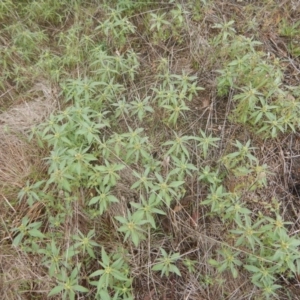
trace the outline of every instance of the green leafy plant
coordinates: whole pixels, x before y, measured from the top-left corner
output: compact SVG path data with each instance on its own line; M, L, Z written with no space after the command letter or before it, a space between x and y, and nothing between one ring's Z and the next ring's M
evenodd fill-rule
M219 214L224 212L226 205L227 207L230 203L230 199L228 199L229 194L227 193L222 185L218 185L220 186L211 186L210 188L210 192L205 200L200 203L203 205L210 205L211 211L213 213L219 213Z
M209 166L205 166L205 168L201 168L201 172L200 170L198 179L201 181L205 181L203 182L209 183L213 185L217 185L218 183L222 182L222 180L220 174L217 172L212 172Z
M142 175L133 170L133 174L136 178L140 179L134 183L131 187L131 189L141 190L145 189L148 194L149 190L153 188L153 182L152 184L153 179L148 177L150 172L150 168L148 167L147 167Z
M126 43L126 38L130 33L134 33L135 29L134 25L129 21L127 17L123 17L121 13L123 12L120 10L110 9L110 12L106 20L96 28L96 30L103 31L107 38L112 36L111 42L116 42L119 47L124 45L125 41Z
M163 275L169 276L169 273L174 273L178 275L179 276L181 276L181 274L178 268L175 264L178 259L180 258L180 254L178 253L169 253L169 254L162 248L160 248L161 253L161 257L157 259L157 263L152 267L152 270L161 272L161 276L165 276Z
M147 112L153 113L154 112L153 108L149 105L150 96L147 96L146 98L142 100L138 99L134 101L131 101L130 106L131 106L130 109L132 111L132 115L137 115L139 120L142 121L144 117Z
M279 32L282 36L286 36L292 38L294 37L298 34L300 29L299 30L300 23L299 21L293 24L289 24L288 21L289 20L283 19L280 24Z
M22 188L18 194L19 201L21 201L25 198L27 198L27 204L28 202L29 206L32 206L35 202L40 200L40 196L38 192L39 188L45 183L42 179L42 181L38 181L35 183L31 185L30 185L29 181L26 182L26 186Z
M105 165L101 166L97 166L95 167L95 171L99 171L104 177L103 178L102 184L105 185L112 186L116 185L116 183L119 178L119 176L117 172L123 169L125 166L121 164L111 164L109 161L105 160Z
M197 263L197 261L196 260L192 260L187 258L185 259L184 259L183 263L187 268L190 274L191 272L192 274L195 273L195 266Z
M224 24L220 23L216 24L213 28L220 29L220 34L217 36L215 41L213 42L219 42L219 39L221 42L225 42L227 41L229 37L234 36L234 35L236 31L233 26L234 22L233 20L230 21L222 23Z
M216 267L217 267L219 272L222 272L226 270L230 270L234 278L237 278L238 274L238 267L242 265L242 263L238 258L239 254L240 256L240 251L233 251L228 247L224 248L219 251L219 253L223 259L219 262L213 259L210 260L210 264Z
M99 211L100 215L104 213L108 208L110 204L119 202L117 198L113 195L111 194L111 190L110 186L105 186L101 185L99 189L97 187L96 189L97 195L92 198L89 202L89 205L94 205L96 204Z
M31 223L28 217L26 216L22 218L22 222L20 226L17 227L12 229L12 233L13 232L15 236L13 242L13 246L18 246L25 237L35 238L39 238L42 239L45 237L43 233L39 230L42 224L42 222L35 222Z
M202 148L204 158L206 158L208 154L208 150L210 146L217 147L217 145L218 144L214 143L220 140L220 138L212 137L211 133L208 137L201 129L200 134L201 132L201 137L197 138L197 139L200 143L197 145Z
M183 153L188 159L189 157L189 152L186 146L190 140L195 140L196 138L192 136L180 136L175 133L175 140L171 141L168 141L163 144L165 146L171 146L167 152L167 154L174 154L176 157L179 153Z
M165 212L158 208L161 204L161 200L160 199L156 194L152 193L149 198L147 202L142 195L141 197L141 203L137 203L131 202L131 204L136 210L134 214L138 217L140 216L141 219L144 219L148 221L151 226L155 229L156 228L155 221L155 220L153 216L154 214L165 215Z
M171 175L175 175L176 174L178 178L182 180L185 179L185 176L188 175L192 177L193 175L192 171L196 171L198 170L195 165L194 165L187 160L183 154L181 155L181 159L179 159L175 156L171 156L173 160L175 168L171 170L169 174Z
M132 215L129 210L127 213L127 218L119 216L114 217L122 224L122 226L118 228L118 231L125 233L124 240L125 241L130 237L135 246L138 246L141 240L145 238L144 234L143 225L147 224L149 221L145 219L144 219L142 214L136 212Z
M163 200L169 208L172 198L178 199L180 197L181 193L179 193L179 187L184 184L184 181L173 181L169 182L171 177L170 173L165 180L160 174L156 173L155 173L158 183L154 185L153 189L157 194L159 199Z
M80 249L84 256L85 252L87 252L91 258L95 258L95 255L93 249L94 247L98 247L100 245L91 239L95 236L95 232L94 230L90 230L86 236L79 231L78 234L79 235L74 235L73 238L76 242L77 241L74 245L74 247L76 250Z
M284 114L287 117L282 117L281 113L286 101L282 99L290 98L292 103L292 98L287 90L282 87L283 72L275 59L273 63L265 57L267 55L255 49L261 44L251 39L234 35L232 29L230 35L224 28L224 34L221 33L215 42L219 44L227 45L227 36L231 40L232 44L224 49L228 49L227 55L229 56L229 60L227 64L223 69L219 71L220 75L218 79L218 91L219 95L227 94L229 89L232 88L236 91L233 97L236 106L233 111L231 119L239 122L243 124L249 124L266 137L270 137L275 138L281 133L288 131L295 131L295 126L298 116L298 110L289 111Z
M80 267L80 263L71 273L68 277L66 270L65 269L61 269L61 273L56 275L58 280L58 285L52 289L48 295L50 297L61 293L62 299L67 299L74 300L77 293L77 292L84 293L90 291L86 288L78 284L78 274Z
M237 224L239 229L232 230L232 234L233 233L237 235L240 235L236 242L236 246L240 246L242 244L248 243L251 247L253 251L255 250L255 246L260 245L262 246L259 237L262 233L258 230L257 230L260 226L261 225L261 221L256 222L258 223L252 224L251 218L247 215L246 216L245 214L243 222L238 216L235 220Z
M117 286L116 282L121 282L124 284L123 288L126 287L126 292L123 290L124 293L128 292L128 288L127 284L130 283L130 278L129 280L125 271L125 263L121 255L119 258L114 259L107 254L104 248L102 248L101 253L101 261L98 261L103 269L98 270L92 273L89 277L96 277L100 276L97 282L92 282L92 284L97 286L97 294L103 299L109 299L108 289ZM117 287L117 295L121 292Z

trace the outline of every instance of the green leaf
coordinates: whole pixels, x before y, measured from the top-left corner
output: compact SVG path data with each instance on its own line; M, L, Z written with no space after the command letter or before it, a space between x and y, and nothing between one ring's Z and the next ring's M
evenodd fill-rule
M155 264L152 268L152 270L157 271L161 271L163 269L164 265L164 263L157 263L159 264Z
M98 270L96 271L91 274L90 273L90 277L93 277L102 275L105 271L103 270Z
M71 289L68 294L69 298L69 300L75 300L75 292ZM64 293L63 298L65 298L66 293L65 295Z
M168 185L171 187L178 187L186 182L184 181L176 181L172 182Z
M101 290L97 292L100 296L100 299L105 300L111 300L111 298L108 293L107 290L101 289Z
M136 247L138 246L139 242L139 235L137 233L133 232L132 231L131 237L133 242Z
M127 223L127 219L123 217L119 216L115 216L115 219L119 221L120 223L125 224Z
M219 263L218 270L219 272L223 272L224 271L228 268L228 265L226 261L223 261L221 265Z
M93 248L88 247L87 250L87 251L90 256L91 257L95 259L96 258L94 253L92 249Z
M85 292L83 293L89 292L89 289L86 288L82 286L78 285L75 285L71 287L76 291L81 292Z
M127 281L128 279L123 273L116 270L113 270L112 274L114 277L115 278L122 281Z
M180 271L177 266L173 265L170 265L170 272L176 273L178 276L182 276L181 275Z
M93 197L89 202L89 205L92 205L100 201L100 197L99 196L95 196L97 197Z
M33 230L29 230L28 232L31 236L36 237L44 238L46 236L38 230L36 229L31 229Z
M209 264L215 267L217 267L221 264L219 262L213 259L209 259Z
M233 277L233 278L237 278L238 276L238 272L236 268L232 267L231 270Z
M62 290L63 292L64 287L60 285L58 286L57 286L50 291L48 295L49 297L60 293Z
M14 238L13 243L14 246L18 246L19 245L21 241L24 236L24 234L20 233Z
M101 253L101 257L104 264L108 266L110 263L110 259L106 252L104 248L102 247Z

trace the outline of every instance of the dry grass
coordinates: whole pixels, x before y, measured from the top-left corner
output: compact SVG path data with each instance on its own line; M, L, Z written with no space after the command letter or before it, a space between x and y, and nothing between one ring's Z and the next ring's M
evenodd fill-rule
M40 258L24 254L24 252L12 249L8 242L4 243L1 243L0 270L2 283L1 288L1 294L0 298L4 300L15 299L33 299L34 296L38 299L45 299L50 287L51 281L46 271L40 268Z
M28 100L24 99L20 104L16 104L11 107L4 112L0 114L0 128L1 132L26 133L28 133L32 127L41 123L49 117L49 115L57 109L57 96L54 90L49 85L45 83L39 82L28 92L29 98Z
M31 220L35 220L39 218L39 213L34 212L34 207L30 208L26 203L17 203L17 197L20 190L27 182L42 176L45 171L45 165L42 160L45 152L41 151L34 140L28 142L28 134L33 126L39 125L42 122L56 109L57 103L54 96L49 94L49 86L38 82L36 85L28 94L34 96L35 100L29 99L23 103L13 105L7 110L0 115L0 201L1 205L0 222L0 243L1 247L0 262L0 287L1 292L0 299L6 300L15 299L32 299L33 296L44 300L50 288L46 286L52 282L45 270L39 269L40 263L40 258L28 255L11 246L12 238L10 229L20 225L20 221L26 214Z

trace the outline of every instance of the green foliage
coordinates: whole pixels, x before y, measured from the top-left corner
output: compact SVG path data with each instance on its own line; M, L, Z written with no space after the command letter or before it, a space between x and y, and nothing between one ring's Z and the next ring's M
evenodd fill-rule
M183 261L183 263L187 268L190 274L191 273L195 273L195 266L197 263L197 261L195 260L191 260L187 258Z
M99 261L100 266L101 264L102 269L96 271L91 274L90 277L96 277L100 276L98 281L90 282L97 287L97 296L100 296L101 299L111 299L108 293L110 289L114 289L116 293L115 292L115 297L121 296L126 297L131 297L131 291L130 286L131 280L127 276L127 265L122 256L118 255L118 254L112 257L107 254L104 248L102 248L101 253L101 259L103 260ZM130 299L128 298L120 298L123 299Z
M232 250L228 247L224 248L219 251L219 253L222 258L221 262L217 262L216 260L211 259L210 262L213 266L217 267L218 271L222 272L226 270L230 270L234 278L237 278L238 274L238 270L237 268L242 265L242 263L238 258L241 252Z
M130 106L129 110L133 113L131 113L132 116L137 115L139 120L142 121L147 111L153 113L154 112L153 108L149 105L149 102L150 96L148 96L143 100L138 99L130 102Z
M182 180L184 180L185 179L187 175L191 177L192 177L194 172L191 171L196 171L198 170L195 165L194 165L187 160L184 155L185 154L182 154L180 159L173 155L171 157L173 161L174 168L170 171L170 175L173 175L177 174L178 178Z
M171 181L171 176L169 175L165 180L159 173L155 173L155 175L158 181L154 186L153 189L157 194L160 199L165 202L165 204L169 207L173 198L178 199L181 195L179 187L185 183L184 181Z
M114 186L119 178L118 171L122 170L124 167L124 165L118 164L110 164L106 159L105 162L105 166L99 166L95 167L95 170L100 172L100 173L104 175L103 181L103 185Z
M62 270L64 270L60 268L67 268L71 265L69 263L72 258L73 257L78 254L78 251L76 251L72 248L73 249L67 249L65 253L64 254L60 247L57 247L56 243L55 242L52 238L51 243L46 244L46 248L42 248L37 250L36 252L43 255L42 261L42 265L48 268L48 272L51 277L56 277L57 274Z
M297 22L293 24L289 24L288 21L289 20L283 19L280 24L279 33L283 36L284 36L292 38L296 36L299 34L300 26L300 21Z
M126 218L119 216L114 217L122 224L122 226L118 228L118 231L125 233L124 240L125 241L130 237L135 246L139 246L138 245L145 237L143 227L143 225L147 224L149 221L145 219L144 218L143 214L137 213L131 214L129 210Z
M148 194L149 190L153 188L152 180L153 179L148 177L150 172L150 168L148 167L147 167L144 172L144 173L140 175L140 174L135 171L133 171L133 175L137 178L140 179L134 183L131 187L131 189L136 189L141 191L141 190L145 189Z
M174 38L176 40L181 41L181 36L184 32L186 26L184 18L186 12L181 4L175 2L171 10L165 12L161 11L150 13L147 26L152 36L154 44L164 42L170 38ZM171 4L174 1L170 1Z
M43 233L39 230L42 224L41 222L36 222L30 223L30 221L28 217L24 217L23 216L21 225L17 227L12 229L12 233L13 232L15 236L13 242L13 246L18 246L24 238L29 238L29 242L31 239L31 242L35 238L39 239L43 239L45 237Z
M178 156L180 153L186 157L189 158L189 152L187 147L188 143L188 141L193 140L197 139L196 138L191 136L178 136L175 132L175 139L172 141L168 141L163 144L165 146L171 146L167 152L167 154L172 155Z
M228 169L232 169L236 167L239 162L243 162L243 164L246 160L251 166L253 162L254 163L257 162L257 158L250 153L252 152L256 149L254 147L250 147L250 145L251 141L249 139L246 144L247 145L244 145L238 141L237 140L235 144L233 144L237 149L237 151L231 153L225 156L224 155L223 161L230 162L226 165Z
M131 202L131 204L136 210L135 214L137 218L144 219L155 229L156 227L155 223L154 214L165 215L165 212L160 209L156 208L160 206L161 202L160 198L155 194L153 192L150 196L148 201L146 201L141 195L141 203L137 203Z
M94 255L93 247L96 247L100 245L91 239L95 236L95 230L91 230L87 235L88 236L83 235L80 231L78 231L78 235L74 235L73 238L76 242L73 247L77 250L78 250L79 248L83 255L87 252L91 258L95 258L95 253Z
M236 242L236 246L241 246L239 245L248 243L251 247L254 252L255 248L255 245L259 245L262 246L259 237L261 234L261 232L257 230L260 226L261 224L261 220L260 220L254 224L252 224L252 221L249 215L245 215L244 218L243 223L242 221L239 217L239 214L235 220L237 224L239 229L232 230L231 232L237 235L240 235ZM242 212L241 209L240 212Z
M63 2L64 1L56 1L44 0L42 1L33 1L24 7L24 12L27 16L27 17L31 19L35 19L36 22L43 23L48 22L50 23L59 25L63 20L63 16L60 12L64 7L65 6Z
M174 273L178 275L179 276L181 276L181 274L178 268L175 264L178 259L180 258L180 254L178 253L169 253L169 254L162 248L160 248L161 254L162 255L161 257L157 259L157 263L152 267L152 270L161 272L161 276L165 276L163 275L169 276L169 273Z
M199 173L199 181L202 181L206 183L211 184L214 186L215 186L222 181L218 172L213 172L211 171L209 166L205 166L205 168L201 168L201 170Z
M286 273L296 273L297 263L299 259L299 255L296 250L300 243L299 239L288 235L288 228L289 222L284 222L282 218L278 213L278 207L274 208L275 217L266 216L260 213L256 215L252 211L245 207L240 195L238 186L235 193L230 193L226 191L223 185L217 184L214 178L216 173L211 173L208 166L202 171L199 179L203 180L210 184L210 191L205 200L201 201L201 205L209 205L212 214L220 217L223 223L232 228L230 231L230 244L234 241L234 246L224 243L222 249L216 252L218 257L211 259L210 263L221 273L227 270L231 271L234 278L238 277L240 268L244 265L245 269L250 272L252 283L261 289L266 298L276 295L276 290L282 286L276 283L278 275ZM256 148L250 147L250 140L244 145L238 141L233 145L239 150L228 154L220 161L225 164L228 171L233 173L236 177L245 178L241 189L252 190L261 187L267 184L266 179L267 169L266 165L259 165L256 157L252 154ZM241 257L246 261L246 265L242 262Z
M224 95L228 93L229 89L234 89L235 93L233 100L236 104L230 120L235 120L243 124L249 124L256 132L261 134L265 137L270 137L275 138L281 133L289 131L295 132L299 117L299 111L297 102L283 85L283 73L280 65L278 59L270 60L265 53L255 49L261 44L251 39L233 34L233 30L231 30L225 26L219 36L219 40L215 41L216 45L226 45L230 39L231 44L224 48L227 52L228 60L223 69L219 71L220 75L218 78L218 91L219 95Z
M235 279L238 275L238 270L243 264L240 258L242 253L246 258L247 264L243 267L251 273L251 279L254 284L262 289L265 296L268 297L275 294L275 290L281 287L275 283L277 275L287 272L291 272L296 273L296 263L300 257L297 251L300 242L298 238L290 237L287 233L286 222L283 222L282 218L277 215L276 219L261 215L258 217L254 217L250 210L245 208L239 201L235 205L227 200L221 200L226 196L220 186L216 191L212 191L211 195L201 204L210 205L212 212L218 215L223 216L224 220L233 220L235 229L231 230L232 238L235 242L234 248L228 245L218 252L221 257L221 261L214 259L210 260L211 265L217 268L220 273L229 269Z
M108 208L111 203L116 203L119 201L118 200L115 196L111 194L110 190L110 186L105 186L107 187L101 186L100 185L100 189L96 188L97 195L92 198L89 202L89 205L93 205L97 204L97 207L100 215L102 215Z
M225 192L223 185L217 186L212 185L210 188L210 192L205 200L200 203L203 205L210 205L212 214L213 213L224 213L224 208L225 210L226 206L231 206L230 200L228 203L228 198L229 194Z
M219 34L214 41L214 43L221 43L226 42L230 39L229 38L234 36L236 31L233 26L234 22L235 21L231 20L227 22L222 23L224 24L219 23L213 26L213 28L221 30Z
M89 290L86 288L78 284L78 274L80 267L80 263L71 273L68 277L66 270L62 269L60 273L56 275L58 280L58 285L52 289L48 295L49 296L53 296L59 294L61 295L63 300L67 299L74 300L77 292L83 293L87 293Z
M177 55L181 56L187 38L192 42L195 26L189 18L206 25L206 17L214 11L214 1L197 1L158 3L147 1L105 1L101 5L96 1L19 1L3 0L0 4L1 35L0 56L2 97L13 91L12 97L24 97L21 102L41 97L55 99L59 109L31 130L30 141L39 145L44 156L41 174L27 176L18 194L19 205L30 209L19 225L12 225L12 244L17 250L37 256L50 279L51 289L48 295L68 299L86 298L93 299L135 299L134 290L145 273L149 279L157 271L162 277L181 276L182 270L187 270L183 277L196 276L205 290L214 284L224 285L222 274L229 271L234 278L246 273L265 298L275 297L282 284L278 278L300 274L299 237L280 214L278 202L274 201L267 216L253 209L252 196L263 195L264 188L269 186L270 167L257 154L260 149L251 145L260 138L277 138L281 133L296 132L299 126L299 88L286 86L283 62L264 52L261 43L243 35L237 22L230 20L212 25L213 37L207 41L211 54L199 47L197 55L191 50L192 66L185 66L180 73L175 66ZM193 67L202 63L221 68L217 73L217 99L212 99L214 108L229 98L228 107L230 113L223 123L239 123L245 131L252 129L251 141L224 141L224 132L217 134L211 110L204 109L200 117L194 107L202 99L200 83L208 86L201 76L203 70ZM225 233L201 260L211 263L206 270L217 273L217 280L211 273L198 275L202 262L180 252L191 245L192 231L185 235L198 217L199 201L203 219L221 222ZM299 50L295 40L299 31L299 22L291 25L285 18L279 26L279 33L289 39L288 51L297 58ZM51 92L36 90L36 83L51 87ZM186 194L196 196L183 208ZM173 252L170 247L178 237L182 238ZM145 62L149 58L154 67L144 70ZM153 260L153 249L160 248L160 254ZM146 43L152 46L146 56L143 47ZM60 92L52 94L52 87ZM184 229L179 236L179 226ZM250 28L257 24L245 24Z
M217 147L216 142L220 140L220 138L215 138L210 134L208 137L201 129L200 134L201 132L201 138L200 136L197 140L200 142L198 146L200 146L202 149L204 158L206 158L208 154L209 145L210 146Z
M158 75L158 79L163 82L157 87L152 88L156 95L155 99L157 102L159 107L163 108L163 110L165 117L164 121L171 126L176 126L177 123L180 116L185 118L185 111L190 110L186 104L186 101L191 101L196 94L204 88L197 86L196 79L197 77L193 76L189 76L183 72L182 75L172 74L168 71L168 63L163 59L160 64L159 69L161 69L161 73Z
M29 184L29 181L26 182L26 186L22 188L18 194L18 196L20 203L25 197L30 207L31 206L37 201L40 199L40 192L38 192L39 189L44 183L43 179L42 181L38 181L32 185Z
M297 40L298 35L299 37L300 29L300 23L299 21L292 24L289 23L287 19L283 19L279 25L279 34L282 36L289 38L289 41L287 47L292 56L296 57L300 57L300 50L299 43Z
M1 0L0 7L0 20L6 19L4 18L7 17L8 13L14 9L15 9L15 7L12 0L3 0L2 2Z
M100 24L95 30L100 31L102 31L109 40L110 43L115 43L116 48L122 47L126 42L126 38L130 33L134 33L135 29L134 25L130 22L126 16L124 18L122 15L122 10L117 9L109 9L109 12L105 21Z

